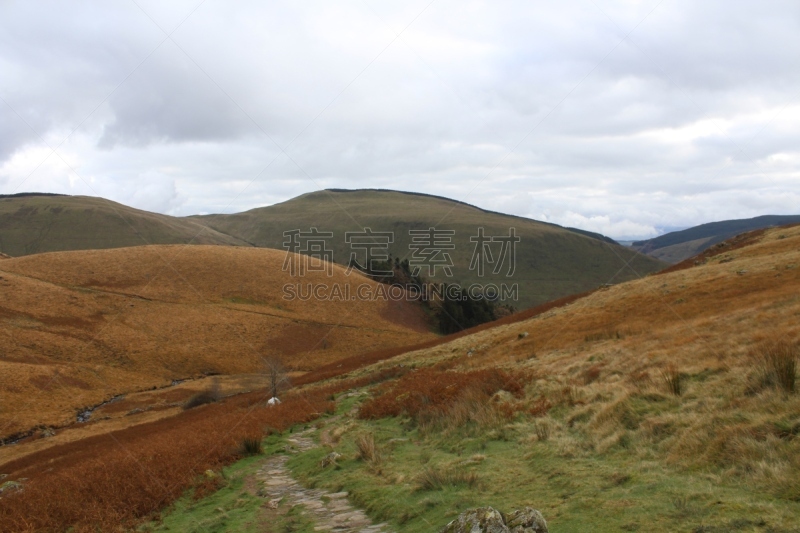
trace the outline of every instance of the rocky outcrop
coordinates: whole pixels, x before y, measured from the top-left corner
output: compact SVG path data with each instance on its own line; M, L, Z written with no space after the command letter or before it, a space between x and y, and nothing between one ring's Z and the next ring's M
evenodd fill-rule
M454 520L449 523L442 529L440 533L548 533L546 521L540 512L530 507L517 510L506 516L491 507L483 507L465 511Z

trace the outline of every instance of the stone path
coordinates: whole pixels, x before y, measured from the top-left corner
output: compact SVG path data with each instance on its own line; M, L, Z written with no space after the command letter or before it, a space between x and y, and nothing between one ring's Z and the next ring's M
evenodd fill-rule
M348 533L389 533L387 524L373 524L361 510L352 507L348 501L346 492L332 493L319 489L307 489L292 478L286 466L288 456L281 454L268 459L256 476L264 488L260 491L268 500L268 507L277 508L279 503L291 506L302 505L315 523L314 530ZM287 439L291 446L290 453L297 453L317 447L310 435L313 429L299 433L293 438Z

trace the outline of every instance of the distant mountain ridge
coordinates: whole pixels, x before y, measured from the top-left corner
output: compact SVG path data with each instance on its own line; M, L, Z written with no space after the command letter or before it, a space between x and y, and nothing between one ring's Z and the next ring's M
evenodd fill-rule
M796 223L800 223L800 215L765 215L748 219L735 219L708 223L678 231L668 233L652 239L633 242L631 246L638 251L667 262L676 263L698 254L712 246L738 234L754 230Z
M389 248L393 258L404 259L411 255L409 231L435 227L454 232L451 278L435 270L432 276L436 282L457 283L464 287L476 284L518 287L517 297L509 302L517 308L525 308L597 287L659 270L666 265L659 261L636 253L601 235L507 214L493 212L455 200L421 193L372 189L352 190L333 189L309 193L282 203L235 214L175 217L139 210L101 198L25 193L0 198L0 252L15 257L54 251L102 249L158 244L207 244L284 249L284 232L292 230L308 231L312 227L335 233L332 245L333 261L347 265L353 251L345 242L345 234L369 227L374 231L391 232L396 238ZM504 271L495 276L491 264L484 278L470 267L476 247L473 237L483 227L487 236L504 237L513 227L520 240L511 270L511 257L503 253Z

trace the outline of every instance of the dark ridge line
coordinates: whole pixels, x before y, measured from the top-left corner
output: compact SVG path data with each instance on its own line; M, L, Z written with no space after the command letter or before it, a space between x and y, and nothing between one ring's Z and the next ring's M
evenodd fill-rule
M6 195L4 194L0 194L0 199L18 198L27 197L65 197L70 195L55 193L33 192L21 192L23 193L18 193Z
M703 238L713 239L709 247L742 233L764 228L779 227L800 221L800 215L762 215L745 219L733 219L709 222L681 230L671 232L649 239L632 242L631 246L640 248L642 252L648 253L663 248Z

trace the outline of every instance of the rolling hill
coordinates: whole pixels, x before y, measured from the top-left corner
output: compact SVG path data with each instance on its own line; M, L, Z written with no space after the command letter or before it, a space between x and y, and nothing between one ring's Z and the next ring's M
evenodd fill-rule
M0 261L0 371L0 438L40 425L60 426L74 421L77 411L125 393L169 385L172 381L214 373L229 374L263 372L263 357L277 357L292 371L298 374L360 352L409 344L435 335L428 331L427 318L421 307L413 303L361 299L354 301L283 299L283 285L294 281L281 268L286 253L273 250L224 246L184 246L172 245L39 254ZM374 282L336 266L329 278L325 273L310 273L305 282L378 287Z
M334 233L328 245L336 262L346 265L353 251L345 241L345 233L361 231L367 226L374 232L393 232L394 242L388 247L393 257L412 258L410 230L426 230L431 227L456 232L452 239L453 249L448 251L454 265L450 279L439 268L433 279L446 282L457 282L466 287L474 283L519 284L519 299L512 303L519 308L525 308L568 295L585 291L606 284L629 280L662 269L665 263L618 245L605 237L519 217L487 211L461 202L429 195L381 190L327 190L306 194L283 203L236 214L189 217L211 228L261 247L281 249L285 241L284 232L292 230L309 231L313 226L320 231ZM476 244L469 240L483 227L486 236L507 236L512 226L521 240L516 247L515 272L507 277L508 256L499 274L493 275L491 265L487 266L486 276L482 277L469 268ZM501 251L499 245L494 246L492 258L497 264ZM364 254L356 257L363 262Z
M561 306L494 327L408 353L351 374L358 377L392 369L417 368L394 381L365 390L358 417L326 425L319 435L346 435L323 451L292 459L292 473L306 485L344 492L379 519L408 532L437 530L467 508L490 506L505 512L531 505L542 512L553 531L796 531L800 520L800 397L800 225L748 233L703 256L703 261L687 261L668 272L605 288ZM380 461L344 461L335 469L320 469L317 460L332 449L344 457L357 455L362 435L372 435ZM461 395L449 392L457 384Z
M125 518L130 526L165 532L200 527L229 532L265 522L294 529L315 526L311 505L295 505L291 499L266 504L261 491L275 476L323 495L307 500L324 508L333 492L395 531L420 532L438 530L466 509L488 505L505 512L531 505L542 512L552 531L756 531L793 532L800 521L800 403L796 368L792 368L793 392L779 361L797 360L800 343L800 226L750 232L658 274L545 305L451 337L431 340L383 361L354 357L324 368L286 398L283 410L254 406L255 395L245 395L125 429L52 445L1 465L3 472L24 488L0 500L0 515L22 532L37 522L54 531L76 525L95 527L101 518L111 531ZM224 482L204 490L213 473L241 457L234 447L240 438L263 435L264 457L249 457L221 471ZM19 444L18 449L69 436L70 428L51 438Z
M652 239L633 242L631 246L641 252L670 263L677 263L698 254L714 245L738 234L753 230L795 223L800 223L800 215L766 215L753 218L721 221L704 224L678 231L668 233Z
M10 196L0 196L0 252L15 257L44 252L114 248L154 244L209 244L250 246L240 240L210 229L193 221L139 210L101 198L24 193Z

